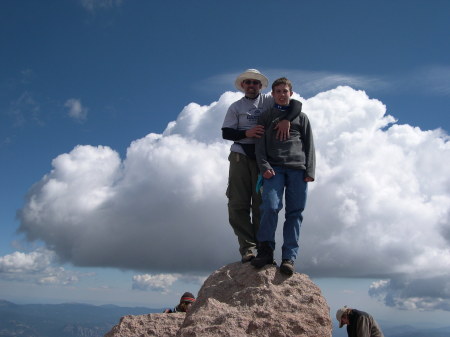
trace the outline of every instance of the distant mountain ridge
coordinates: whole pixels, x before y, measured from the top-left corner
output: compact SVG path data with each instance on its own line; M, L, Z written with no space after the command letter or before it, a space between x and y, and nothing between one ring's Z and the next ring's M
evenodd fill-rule
M386 329L385 336L387 337L391 336L392 337L450 337L450 327L438 328L432 328L424 329L416 328L408 326L406 327L397 327Z
M399 325L395 326L386 322L379 322L385 337L450 337L450 327L436 328L420 328L407 325ZM333 337L347 337L346 327L341 328L343 329L334 329L333 333Z
M142 307L122 307L110 304L98 306L78 303L50 304L28 304L22 305L0 299L0 337L103 337L117 322L122 317L128 315L143 315L151 313L161 313L163 309L158 309ZM450 337L450 327L438 328L419 328L408 326L389 326L383 322L382 327L385 337ZM345 328L333 330L333 337L346 337Z
M139 315L151 313L162 312L163 309L156 309L141 307L121 307L113 305L107 305L97 306L86 304L75 303L53 304L29 304L21 305L0 299L0 337L18 337L22 336L33 337L103 337L105 333L111 329L120 317L127 315Z

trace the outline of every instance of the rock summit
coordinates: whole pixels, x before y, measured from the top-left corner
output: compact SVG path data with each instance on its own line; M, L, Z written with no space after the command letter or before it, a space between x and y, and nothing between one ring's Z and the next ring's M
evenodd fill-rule
M197 300L187 314L153 314L137 316L125 316L105 337L151 336L166 337L180 337L199 336L203 337L228 336L237 337L241 336L276 337L293 336L332 337L332 325L328 305L319 288L305 274L295 273L290 277L280 273L279 268L275 266L266 266L258 270L253 267L248 263L244 264L237 262L225 266L212 273L206 280L198 293Z

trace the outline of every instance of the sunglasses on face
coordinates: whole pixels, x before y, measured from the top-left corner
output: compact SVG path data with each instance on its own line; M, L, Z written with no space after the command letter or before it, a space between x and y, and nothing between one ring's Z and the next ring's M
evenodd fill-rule
M261 82L257 80L245 80L244 83L248 85L252 84L255 85L259 85Z

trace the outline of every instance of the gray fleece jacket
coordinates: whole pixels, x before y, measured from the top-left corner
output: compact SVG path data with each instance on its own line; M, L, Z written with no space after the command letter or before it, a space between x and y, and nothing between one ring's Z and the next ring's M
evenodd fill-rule
M289 108L286 112L274 107L270 108L264 111L258 120L258 124L263 125L265 129L263 137L259 138L256 143L256 158L261 174L275 166L280 166L295 169L305 170L305 175L315 179L315 151L312 130L307 115L301 112L302 103L291 99ZM299 114L291 123L290 134L288 139L283 141L276 139L276 131L275 127L280 119L286 114L292 111L292 109L298 110Z

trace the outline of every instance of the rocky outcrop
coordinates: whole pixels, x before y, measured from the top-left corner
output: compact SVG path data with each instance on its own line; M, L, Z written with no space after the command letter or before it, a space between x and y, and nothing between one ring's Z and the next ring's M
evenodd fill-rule
M151 314L135 316L131 315L125 316L121 318L119 324L113 327L114 328L103 337L145 337L149 336L168 337L174 337L185 319L186 314L182 313L162 314Z
M224 266L209 276L200 290L196 301L184 319L180 316L179 328L169 331L165 330L163 335L161 324L171 324L173 328L176 324L175 320L168 322L169 317L182 314L155 314L139 316L126 316L106 337L149 336L175 336L179 337L200 336L204 337L215 336L266 336L275 337L290 336L331 337L332 325L329 312L329 308L319 288L311 281L307 275L296 273L290 277L281 274L276 266L267 266L259 270L254 269L250 264L242 264L238 262Z

